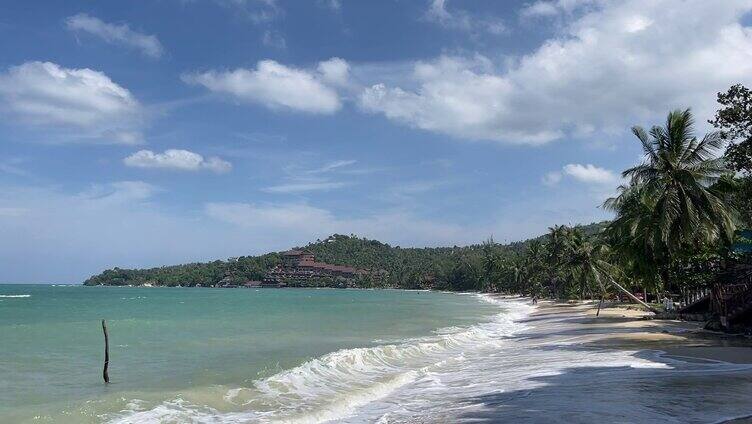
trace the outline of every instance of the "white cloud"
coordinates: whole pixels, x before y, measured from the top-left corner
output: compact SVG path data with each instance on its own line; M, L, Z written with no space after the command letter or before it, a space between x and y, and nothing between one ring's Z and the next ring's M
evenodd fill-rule
M162 153L156 153L150 150L141 150L123 159L124 164L132 167L170 169L188 171L209 170L218 173L225 173L231 170L232 166L229 162L217 157L213 157L205 158L201 155L187 150L177 149L169 149Z
M316 191L328 191L345 187L350 184L344 182L324 181L319 182L304 182L284 184L272 186L263 189L263 191L271 193L282 193L286 194Z
M319 63L317 69L320 74L322 79L328 83L338 86L344 86L348 84L350 68L349 64L343 59L335 57Z
M144 54L153 58L159 58L163 53L163 48L156 36L144 34L131 30L127 24L115 24L107 23L95 17L90 16L84 13L81 13L68 17L65 22L68 29L72 31L80 31L89 33L98 37L110 44L118 44L139 49Z
M563 167L563 172L579 181L586 183L605 184L613 184L617 182L618 178L613 171L590 164L583 165L581 164L568 164Z
M50 62L28 62L21 65L12 67L6 73L0 73L0 98L2 102L0 109L12 115L19 122L35 130L49 130L62 141L85 141L127 144L136 144L142 141L141 130L143 123L143 108L128 90L115 83L103 73L89 69L69 69Z
M271 109L286 109L318 114L331 114L341 109L341 102L337 91L326 83L324 77L307 70L289 67L272 60L265 60L258 62L256 69L248 69L240 68L233 71L213 71L183 75L183 81L192 84L201 85L214 92L231 95L239 100L261 104ZM327 62L322 62L324 67L328 69Z
M509 79L491 73L492 66L486 58L480 57L469 59L442 57L433 62L415 64L413 78L419 83L419 89L415 91L406 90L399 87L390 88L380 83L365 89L360 98L361 107L366 111L383 113L387 118L422 129L448 134L461 139L485 139L533 144L544 143L560 136L560 132L556 130L544 130L528 131L525 125L512 119L516 113L510 105L505 104L505 100L514 94L515 88Z
M603 1L601 0L539 0L527 5L520 10L520 15L524 17L550 17L558 15L562 13L571 13L582 7L592 5Z
M702 0L631 0L596 2L578 14L565 14L562 31L529 54L495 63L484 57L443 57L414 64L412 75L403 75L402 83L373 84L360 95L360 103L365 110L384 114L389 119L423 129L466 139L533 144L551 141L569 135L593 138L618 131L636 123L652 123L663 118L672 108L692 106L697 113L699 123L710 118L715 107L715 94L736 83L752 84L752 30L741 23L744 16L752 10L749 0L714 2Z
M555 4L553 2L545 1L537 1L523 8L520 14L525 17L550 16L556 15L558 11Z
M493 34L502 34L507 32L507 28L499 18L483 18L474 16L462 10L458 10L451 12L447 10L447 6L448 0L432 0L424 16L427 21L436 23L446 28L470 32L482 31Z

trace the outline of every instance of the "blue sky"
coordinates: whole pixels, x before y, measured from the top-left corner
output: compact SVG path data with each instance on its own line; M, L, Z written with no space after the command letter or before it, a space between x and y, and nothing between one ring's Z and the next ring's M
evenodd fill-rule
M752 83L752 1L648 0L543 0L539 1L403 0L363 1L345 0L158 0L138 2L3 2L0 18L0 282L77 282L107 267L139 267L216 259L279 250L337 233L352 233L403 246L461 245L485 240L512 241L540 234L553 224L589 223L610 217L597 206L620 184L619 172L641 160L639 146L628 128L661 123L670 108L693 107L702 132L715 108L715 93L735 83Z

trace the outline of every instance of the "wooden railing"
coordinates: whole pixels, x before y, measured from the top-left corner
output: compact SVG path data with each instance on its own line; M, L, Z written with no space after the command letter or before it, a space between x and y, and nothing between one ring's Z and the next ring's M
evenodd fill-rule
M681 310L686 308L704 299L710 295L713 289L709 286L707 287L702 287L684 291L679 308Z

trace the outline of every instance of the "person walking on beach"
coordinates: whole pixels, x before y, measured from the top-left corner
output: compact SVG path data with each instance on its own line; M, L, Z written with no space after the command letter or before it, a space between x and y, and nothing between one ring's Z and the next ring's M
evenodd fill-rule
M532 299L532 303L533 305L537 305L538 299L538 295L536 295L538 294L534 295Z

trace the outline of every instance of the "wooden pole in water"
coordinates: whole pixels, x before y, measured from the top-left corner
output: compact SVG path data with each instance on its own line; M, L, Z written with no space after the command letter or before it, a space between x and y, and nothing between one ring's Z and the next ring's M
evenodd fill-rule
M106 321L102 318L102 327L104 335L105 343L105 354L103 372L103 378L105 383L109 383L108 369L109 359L109 351L108 334L106 325Z

